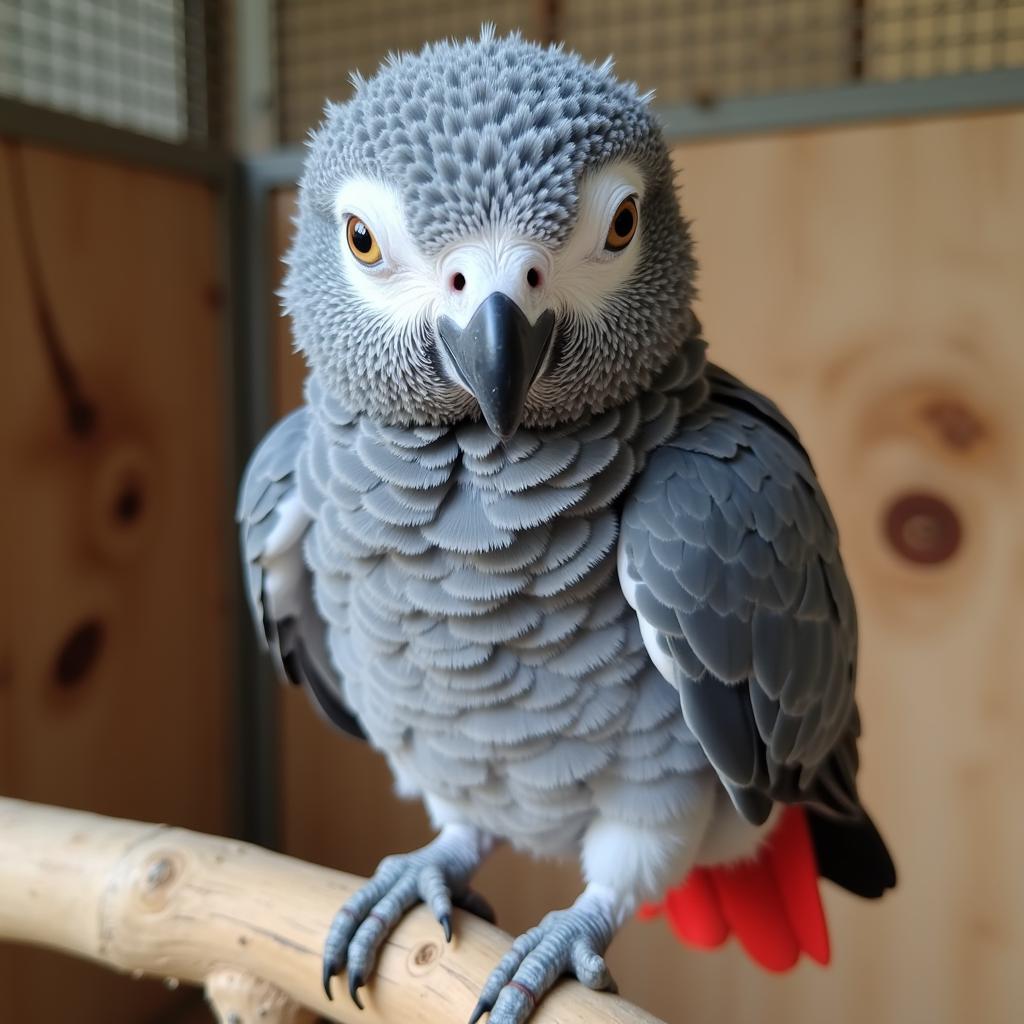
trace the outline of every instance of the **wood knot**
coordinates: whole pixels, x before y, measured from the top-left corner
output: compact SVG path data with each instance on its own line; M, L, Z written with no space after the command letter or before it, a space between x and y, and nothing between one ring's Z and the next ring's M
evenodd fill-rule
M438 952L437 946L433 943L427 943L417 948L414 953L414 958L417 965L423 966L431 963L437 958Z
M183 867L181 856L175 852L162 851L154 854L146 861L142 868L140 882L137 889L139 899L145 908L151 911L157 911L165 907L176 882L180 878Z
M104 454L94 476L91 519L92 535L98 547L105 555L119 560L133 555L139 548L149 531L154 492L156 485L151 456L137 443L126 441L115 445Z
M147 873L146 880L147 888L151 890L155 889L167 883L173 877L174 871L172 862L167 857L163 857L151 865Z
M960 400L953 398L938 398L927 403L922 410L923 416L940 438L949 448L961 451L966 451L974 447L985 438L988 432L986 425L972 409Z
M89 619L77 625L67 637L58 652L54 665L54 680L61 688L72 688L83 682L92 670L103 649L105 637L104 627L99 620Z
M439 944L433 941L425 941L416 946L410 951L408 959L408 969L411 975L423 975L429 973L441 958L442 950Z
M914 563L931 565L943 563L953 557L961 545L963 531L958 514L946 500L936 495L923 492L904 494L891 503L885 516L885 532L892 546L902 557Z

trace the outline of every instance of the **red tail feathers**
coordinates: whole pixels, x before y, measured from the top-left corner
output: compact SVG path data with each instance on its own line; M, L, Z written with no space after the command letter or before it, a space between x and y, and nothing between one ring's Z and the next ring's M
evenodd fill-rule
M645 919L665 913L676 936L685 944L707 949L719 947L733 933L751 958L769 970L779 972L793 968L802 953L824 965L830 960L828 932L818 889L818 872L811 838L803 810L797 807L786 808L777 827L760 849L756 859L722 867L694 868L682 884L668 892L662 905L646 905L639 913Z

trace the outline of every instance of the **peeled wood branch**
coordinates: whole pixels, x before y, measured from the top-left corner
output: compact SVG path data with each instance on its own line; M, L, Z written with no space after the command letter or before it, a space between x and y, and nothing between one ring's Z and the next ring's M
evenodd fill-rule
M490 970L511 944L508 935L468 915L459 914L453 943L446 945L437 923L423 907L409 914L382 949L373 981L361 992L367 1008L361 1014L348 999L341 982L335 1002L327 1002L320 987L320 950L333 913L364 880L235 841L158 825L150 825L0 798L0 939L47 946L127 972L156 975L204 985L221 1019L237 1024L305 1021L309 1009L332 1021L365 1024L440 1024L466 1021ZM545 999L533 1017L537 1024L660 1024L653 1017L612 995L595 993L566 980Z

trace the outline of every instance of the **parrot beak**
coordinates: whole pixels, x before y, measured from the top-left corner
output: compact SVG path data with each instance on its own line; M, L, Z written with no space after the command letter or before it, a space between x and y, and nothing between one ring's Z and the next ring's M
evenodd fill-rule
M543 312L532 325L520 307L504 293L495 291L482 302L466 325L461 328L449 317L443 316L438 319L438 333L464 385L476 399L491 431L503 440L511 439L520 425L527 396L541 366L553 334L554 314L550 309Z

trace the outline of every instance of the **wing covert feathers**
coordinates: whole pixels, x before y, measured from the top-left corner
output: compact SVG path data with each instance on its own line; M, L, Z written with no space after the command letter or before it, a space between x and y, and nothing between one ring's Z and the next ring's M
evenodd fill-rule
M710 400L686 418L675 436L653 453L629 495L623 511L620 570L623 588L641 618L655 662L664 667L667 652L685 716L742 815L754 824L765 821L774 802L809 804L823 812L850 818L861 816L856 790L858 719L854 699L858 626L853 599L839 554L836 527L811 465L790 424L770 402L712 366Z
M297 492L295 468L307 436L308 412L301 408L280 421L266 436L250 460L241 485L236 516L239 523L246 594L253 615L281 677L306 688L316 706L335 726L360 739L364 736L361 726L343 701L339 678L326 649L326 626L315 605L310 575L302 557L302 543L309 520Z

